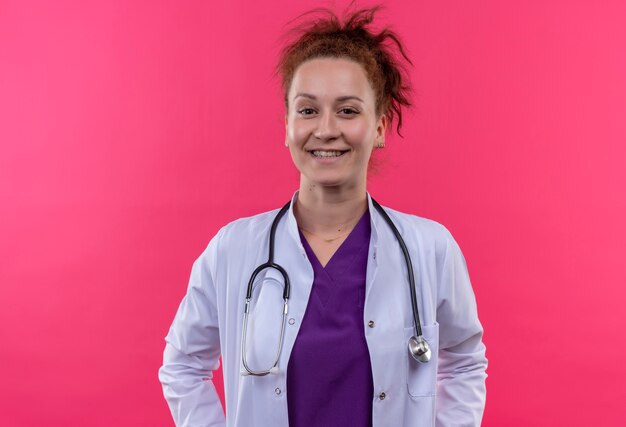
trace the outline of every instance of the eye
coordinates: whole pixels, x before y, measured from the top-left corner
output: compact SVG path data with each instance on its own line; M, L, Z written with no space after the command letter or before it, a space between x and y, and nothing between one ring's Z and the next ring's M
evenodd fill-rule
M360 113L356 110L352 108L348 107L343 107L345 108L340 109L340 112L347 115L355 115Z
M298 111L299 114L304 115L309 115L314 113L314 111L312 108L306 107L299 110Z

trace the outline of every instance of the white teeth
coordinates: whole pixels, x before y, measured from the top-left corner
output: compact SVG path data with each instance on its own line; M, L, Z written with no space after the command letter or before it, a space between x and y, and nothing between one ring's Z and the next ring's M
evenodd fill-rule
M343 152L339 151L313 151L313 155L317 157L337 157L343 154Z

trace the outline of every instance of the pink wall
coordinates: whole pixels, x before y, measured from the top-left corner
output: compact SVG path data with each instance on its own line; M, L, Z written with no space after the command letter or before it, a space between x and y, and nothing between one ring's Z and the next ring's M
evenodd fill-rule
M12 1L0 4L0 426L73 425L104 426L173 425L157 378L167 329L186 288L191 265L218 228L234 218L280 207L297 187L298 178L284 144L283 112L277 83L270 78L284 22L310 6L308 1L240 2L176 1ZM477 297L490 362L485 426L625 426L625 331L626 153L626 3L622 1L406 1L389 2L386 18L403 37L416 66L413 72L417 109L406 114L405 139L391 138L380 158L383 165L368 188L383 204L441 221L453 232L465 254Z

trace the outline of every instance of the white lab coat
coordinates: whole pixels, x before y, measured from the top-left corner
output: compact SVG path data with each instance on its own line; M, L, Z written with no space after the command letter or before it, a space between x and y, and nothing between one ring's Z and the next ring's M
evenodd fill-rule
M373 407L373 427L426 426L480 426L486 395L485 385L487 361L482 340L483 329L477 315L477 309L464 258L457 244L447 229L437 222L385 208L406 242L414 268L419 310L424 336L431 346L432 358L429 363L419 364L410 357L407 348L408 338L414 334L406 266L401 250L389 226L374 207L368 194L371 223L371 237L368 258L363 326L370 355L374 386ZM313 280L313 270L301 243L293 208L299 193L295 191L290 209L281 220L276 230L275 261L287 270L291 283L288 319L277 373L262 377L242 376L241 340L245 294L252 271L267 260L270 225L279 209L232 222L221 229L194 263L186 295L180 305L166 339L163 364L158 373L165 396L177 426L288 427L286 380L287 363L305 312ZM282 289L279 273L271 269L260 274L255 282L253 306L249 322L246 354L252 369L268 369L276 352L282 317ZM222 355L226 406L226 418L211 379L213 370L217 368Z

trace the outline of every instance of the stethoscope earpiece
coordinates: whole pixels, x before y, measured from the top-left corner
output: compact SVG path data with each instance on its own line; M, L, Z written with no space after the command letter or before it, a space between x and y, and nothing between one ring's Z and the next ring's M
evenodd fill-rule
M417 337L413 336L409 339L408 346L409 352L413 358L417 361L421 363L426 363L430 361L431 357L431 351L430 347L427 342L422 336Z

